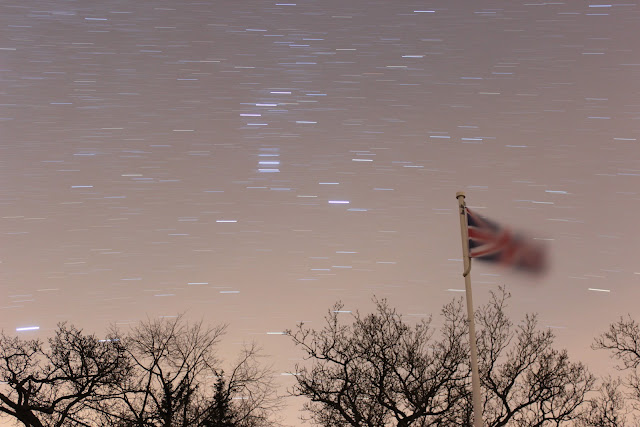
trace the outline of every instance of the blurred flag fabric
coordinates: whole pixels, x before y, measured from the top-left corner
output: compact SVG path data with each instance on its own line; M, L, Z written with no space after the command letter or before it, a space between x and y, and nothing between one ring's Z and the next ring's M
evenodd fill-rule
M546 270L547 262L546 247L540 242L528 237L523 233L513 231L509 228L487 219L466 208L469 243L469 254L471 258L475 258L479 260L497 263L508 267L533 273L541 273Z

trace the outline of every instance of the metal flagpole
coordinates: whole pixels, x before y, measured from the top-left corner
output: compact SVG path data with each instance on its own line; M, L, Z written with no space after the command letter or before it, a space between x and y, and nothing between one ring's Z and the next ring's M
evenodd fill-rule
M472 395L474 420L473 427L483 427L482 412L482 406L478 365L478 355L475 330L474 312L472 298L472 294L470 277L471 261L469 254L469 245L467 215L466 211L465 192L457 192L456 197L458 201L462 241L464 270L463 275L465 279L465 287L468 322L469 330L470 358L472 373Z

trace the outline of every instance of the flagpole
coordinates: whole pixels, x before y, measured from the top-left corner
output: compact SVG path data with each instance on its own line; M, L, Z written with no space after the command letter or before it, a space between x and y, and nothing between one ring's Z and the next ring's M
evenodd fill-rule
M469 248L468 227L466 209L465 196L465 192L457 192L456 197L458 201L462 242L464 271L466 300L469 331L470 357L472 376L472 394L474 421L473 427L483 427L482 412L482 407L478 363L478 355L476 339L473 303L470 277L471 261L469 254Z

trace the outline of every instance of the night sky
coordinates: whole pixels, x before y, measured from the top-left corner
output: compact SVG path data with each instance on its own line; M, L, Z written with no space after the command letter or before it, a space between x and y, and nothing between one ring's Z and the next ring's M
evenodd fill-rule
M607 356L588 349L594 336L623 313L638 316L640 274L637 218L640 206L640 5L633 3L489 1L294 0L290 3L258 0L165 1L157 0L3 0L0 4L0 328L27 338L50 335L61 320L101 335L112 322L122 326L147 318L185 313L188 319L231 324L219 353L232 360L242 341L257 340L271 357L277 376L291 370L300 355L280 332L303 320L319 327L328 307L341 299L349 310L371 310L371 296L385 297L410 320L438 310L464 288L456 191L466 191L468 205L490 218L525 229L550 243L551 271L537 280L475 262L471 273L476 304L486 303L489 292L504 284L512 294L509 313L517 320L526 312L539 312L541 325L555 328L559 345L600 373L613 367ZM293 382L282 375L283 390ZM38 331L15 331L38 326Z

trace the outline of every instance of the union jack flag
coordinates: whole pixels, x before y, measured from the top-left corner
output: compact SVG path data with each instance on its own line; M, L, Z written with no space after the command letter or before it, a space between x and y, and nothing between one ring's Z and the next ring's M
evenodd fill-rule
M546 253L544 245L539 244L521 233L517 233L483 217L466 208L469 240L469 256L480 260L493 262L518 269L541 274L546 268Z

